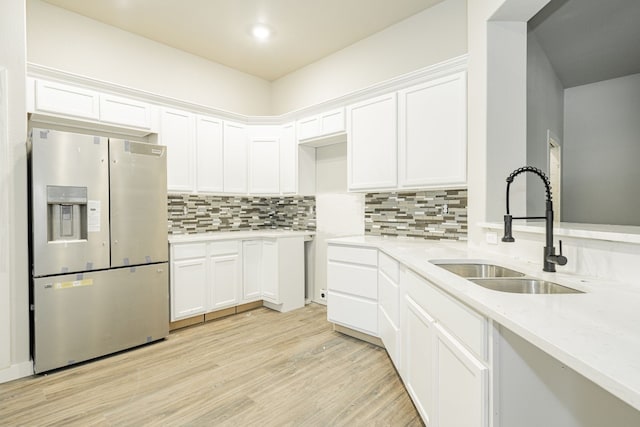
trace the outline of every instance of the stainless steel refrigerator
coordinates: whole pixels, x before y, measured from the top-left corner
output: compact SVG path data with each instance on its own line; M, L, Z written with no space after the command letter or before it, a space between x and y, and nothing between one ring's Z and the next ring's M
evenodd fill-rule
M32 352L34 371L38 373L80 362L163 338L168 335L169 319L169 306L166 183L166 148L162 146L111 138L34 128L31 133L30 144L31 240L30 244L32 275L31 303L32 319Z

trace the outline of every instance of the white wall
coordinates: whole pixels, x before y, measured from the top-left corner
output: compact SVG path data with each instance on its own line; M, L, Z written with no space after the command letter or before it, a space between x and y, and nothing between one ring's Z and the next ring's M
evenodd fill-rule
M308 106L340 96L402 74L467 53L466 0L447 0L386 29L273 82L272 105L272 113L280 114Z
M271 84L267 81L201 58L48 4L40 0L27 0L27 27L28 61L37 64L137 89L246 115L266 115L270 113Z
M529 32L527 39L527 144L526 161L528 165L537 167L549 173L547 169L547 130L550 130L563 141L564 97L564 88L549 60L533 32ZM546 197L543 184L538 177L530 174L527 178L527 214L538 216L544 214Z
M320 289L326 289L327 277L326 269L327 261L326 257L327 247L326 240L335 237L364 234L364 193L347 193L347 176L346 143L340 143L316 149L316 210L317 228L315 238L316 249L315 288L315 300L320 302Z
M638 165L640 158L640 73L623 77L571 88L565 90L565 140L563 148L563 220L571 222L628 225L640 226L640 199L637 195L640 182L640 169Z
M0 68L6 76L6 86L0 92L0 104L4 104L7 108L0 107L0 204L2 204L0 231L0 383L32 373L32 368L29 359L28 277L27 254L27 195L26 142L25 65L25 9L23 0L3 0L0 16L0 56Z

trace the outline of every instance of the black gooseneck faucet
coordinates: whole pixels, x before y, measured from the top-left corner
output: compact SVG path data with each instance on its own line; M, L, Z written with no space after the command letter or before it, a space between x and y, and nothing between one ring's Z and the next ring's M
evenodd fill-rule
M506 179L507 183L506 192L506 215L504 215L504 233L503 242L514 242L515 240L512 235L512 220L531 219L545 219L546 227L546 244L544 248L543 271L550 272L556 272L555 265L565 265L568 259L562 255L562 240L559 241L559 255L555 255L555 249L553 243L553 212L550 181L546 175L540 169L530 166L526 166L514 170ZM544 217L535 217L531 216L523 217L514 217L510 214L509 201L509 196L510 186L516 176L525 172L531 172L541 178L545 186L546 196L546 208Z

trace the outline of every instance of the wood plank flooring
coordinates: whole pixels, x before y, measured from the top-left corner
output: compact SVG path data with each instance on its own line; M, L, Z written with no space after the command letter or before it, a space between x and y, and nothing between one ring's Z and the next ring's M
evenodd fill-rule
M173 332L166 340L45 375L26 378L0 385L0 426L80 425L253 426L418 426L423 425L384 349L334 332L326 319L326 309L323 305L311 304L304 308L286 314L262 308L201 325Z

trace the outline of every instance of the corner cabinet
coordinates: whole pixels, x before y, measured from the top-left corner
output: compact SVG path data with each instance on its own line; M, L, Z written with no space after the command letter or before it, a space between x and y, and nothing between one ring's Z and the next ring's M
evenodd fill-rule
M408 187L412 188L426 186L458 185L466 183L467 124L466 105L466 72L459 73L433 80L398 92L399 106L399 139L398 143L399 187Z
M224 176L223 145L223 121L220 119L200 115L196 117L196 156L195 160L196 170L196 190L199 192L223 192L224 188L223 181Z
M347 151L348 186L350 190L383 189L395 188L397 184L397 103L396 93L392 93L358 103L347 108L347 132L348 136Z
M224 192L231 193L247 193L248 187L248 180L247 176L248 172L248 138L246 126L240 123L224 122L223 140L224 152L223 156L224 162Z

